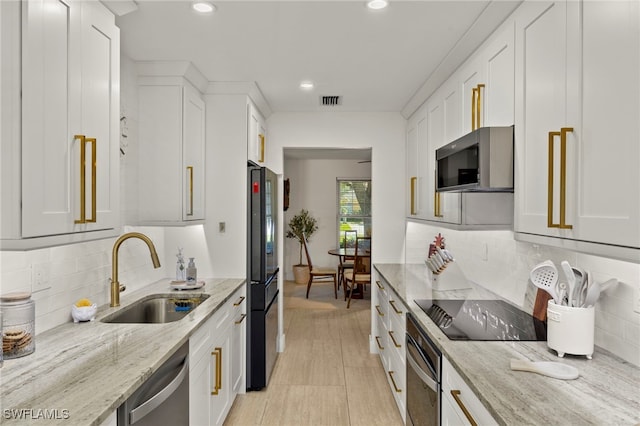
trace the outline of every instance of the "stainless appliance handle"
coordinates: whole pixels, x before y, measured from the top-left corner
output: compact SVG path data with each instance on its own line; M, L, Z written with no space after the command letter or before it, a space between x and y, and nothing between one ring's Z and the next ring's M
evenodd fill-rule
M129 417L131 426L136 423L159 406L169 397L175 392L185 379L188 373L189 366L188 357L186 357L180 371L172 381L164 388L156 394L134 409L130 411Z
M431 389L436 392L438 391L438 385L436 381L420 368L410 351L407 354L407 360L409 365L412 369L425 384ZM408 344L413 344L409 339Z

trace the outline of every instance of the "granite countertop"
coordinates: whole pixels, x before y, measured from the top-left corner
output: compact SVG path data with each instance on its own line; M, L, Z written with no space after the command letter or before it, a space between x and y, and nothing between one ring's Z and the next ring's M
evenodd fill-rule
M433 283L425 266L417 264L374 264L375 270L386 280L436 344L499 424L506 425L591 425L635 425L640 423L640 369L605 350L596 346L592 361L583 356L566 355L562 359L543 342L450 341L434 322L419 308L414 299L439 298L497 299L496 295L473 283L463 286L453 280ZM511 370L509 365L512 358L536 361L558 361L576 367L581 374L577 380L560 380L533 373Z
M36 336L36 351L28 356L5 361L0 371L1 389L0 393L1 423L85 425L99 425L172 355L195 331L245 283L245 279L209 279L203 288L191 291L171 291L169 279L159 281L129 294L122 293L120 308L101 307L95 321L82 323L66 323ZM104 323L99 320L145 296L153 294L197 294L207 293L209 297L183 319L175 322L163 324L124 324ZM37 410L49 410L57 416L56 420L33 418L42 414ZM11 414L13 410L30 410L25 418L18 420Z

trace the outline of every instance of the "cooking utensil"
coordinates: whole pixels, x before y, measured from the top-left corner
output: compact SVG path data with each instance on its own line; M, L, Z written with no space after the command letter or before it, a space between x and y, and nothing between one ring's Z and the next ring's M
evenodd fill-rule
M596 303L599 298L601 290L600 285L596 282L594 282L591 274L587 271L586 273L587 277L587 291L582 307L587 307L587 308L592 306Z
M576 279L576 285L573 296L574 306L578 307L582 306L583 303L586 296L587 286L587 279L585 271L578 267L572 267L572 270Z
M568 293L568 306L574 307L574 292L576 285L576 277L570 264L565 260L561 262L561 266L566 277L569 288Z
M558 298L561 305L566 305L567 303L567 284L563 282L559 282L561 283L558 283L557 288Z
M534 267L530 274L530 280L535 286L547 292L554 300L557 304L561 304L556 291L556 286L558 279L558 270L551 260L547 260Z
M560 362L542 361L534 362L526 360L512 359L510 361L510 368L513 370L532 372L558 379L567 380L575 379L579 377L579 372L577 368Z

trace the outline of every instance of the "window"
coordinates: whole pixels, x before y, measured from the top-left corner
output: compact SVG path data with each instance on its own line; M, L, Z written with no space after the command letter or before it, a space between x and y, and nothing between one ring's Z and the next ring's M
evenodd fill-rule
M355 246L355 237L348 237L345 242L345 231L357 231L357 236L367 236L371 235L371 180L359 180L337 179L337 214L338 218L337 235L338 247Z

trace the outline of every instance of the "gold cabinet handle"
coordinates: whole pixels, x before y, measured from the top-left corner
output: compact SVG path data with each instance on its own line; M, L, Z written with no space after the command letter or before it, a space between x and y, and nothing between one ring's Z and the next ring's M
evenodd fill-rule
M263 134L259 134L258 136L260 141L260 151L259 162L264 162L265 154L265 137Z
M216 347L211 355L216 357L215 373L216 375L214 382L214 390L210 393L213 395L218 395L222 387L221 385L222 383L221 372L222 374L222 348Z
M92 218L85 220L90 223L95 223L97 220L97 154L97 142L96 138L86 138L86 142L92 144L91 169L91 192L92 196L91 207Z
M381 345L380 340L380 336L376 336L375 338L377 345L379 349L380 350L384 350L384 347Z
M566 136L568 132L573 132L573 128L565 127L558 132L554 131L548 133L548 209L547 213L548 217L547 224L548 228L572 229L572 225L566 223ZM560 219L559 223L553 223L553 213L554 209L553 196L554 166L555 162L554 155L554 138L559 135L561 140L560 157Z
M74 135L74 140L80 140L80 162L79 166L80 174L80 218L74 221L75 224L81 224L86 223L86 177L85 173L86 167L86 139L85 135Z
M380 305L376 305L375 308L379 316L384 316L384 314L380 309Z
M477 102L476 111L476 129L480 128L481 126L481 111L482 99L482 89L486 86L483 84L478 84L477 87L477 91L476 104Z
M187 216L191 216L193 215L194 207L194 200L193 196L194 188L194 181L193 177L194 175L193 170L193 166L187 166L186 168L189 175L189 211L187 212Z
M403 392L402 391L402 390L398 388L394 378L393 375L396 372L392 371L388 371L388 374L392 382L394 388L397 393Z
M97 150L96 152L97 145L96 138L88 138L84 135L74 135L74 140L80 140L80 218L73 222L77 224L92 223L96 223L97 201ZM86 144L88 143L92 144L91 167L91 218L87 219L86 214Z
M236 326L237 325L242 323L246 317L248 315L244 314L241 314L241 316L239 320L235 321Z
M417 177L411 177L410 182L411 193L410 202L410 214L412 215L417 215L415 198L416 196L416 191Z
M388 331L388 333L391 338L393 343L396 348L400 348L402 347L401 344L398 343L394 337L394 332L392 331Z
M244 296L240 296L239 300L232 305L234 306L238 306L243 303L243 301L247 298Z
M441 199L440 192L437 191L437 171L434 171L434 217L443 217L440 210L441 210Z
M402 310L398 310L395 304L395 302L394 300L390 300L389 303L393 308L396 313L398 314L402 314L403 312Z
M478 96L478 89L479 88L476 87L472 88L471 113L471 129L472 131L476 130L476 106L477 102L476 99Z
M381 284L379 280L376 280L376 284L380 290L384 290L384 286Z
M459 396L462 392L459 390L451 390L450 392L456 402L460 408L463 412L465 416L472 426L477 426L477 423L460 398Z

